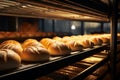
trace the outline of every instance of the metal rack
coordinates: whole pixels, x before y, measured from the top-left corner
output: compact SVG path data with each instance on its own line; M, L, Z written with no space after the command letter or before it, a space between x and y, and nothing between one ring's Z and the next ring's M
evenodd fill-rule
M96 1L92 0L88 0L88 2L91 4L84 4L84 2L77 0L63 0L63 2L59 0L58 1L56 0L48 1L50 0L41 0L37 1L33 0L1 0L0 3L0 11L1 9L0 15L14 16L25 17L43 18L62 19L76 20L91 21L110 21L111 25L111 38L110 49L111 51L110 60L112 72L111 74L112 76L112 80L116 80L116 52L117 46L116 48L117 42L117 30L116 25L117 27L117 23L118 17L117 19L118 11L118 0L113 0L110 5L107 6L107 5L101 2L99 3ZM3 75L0 76L1 79L17 79L19 80L20 78L23 79L27 78L26 79L31 77L32 78L30 79L35 78L38 76L42 76L58 69L62 67L73 63L77 61L87 57L106 48L106 46L107 45L96 48L94 48L90 50L81 52L77 54L67 56L56 60L41 64L34 64L34 66L32 66L26 69L22 69L17 71L14 71L11 73ZM95 66L98 64L92 67L95 68L91 70L93 70L97 68L99 68ZM54 66L56 66L58 67L54 68L50 68ZM77 75L75 79L78 79L78 77ZM43 72L46 70L47 67L47 72ZM81 76L85 76L85 74L81 74L83 75ZM100 65L103 64L101 61ZM109 7L113 9L108 9ZM80 78L81 75L79 75L79 79ZM95 5L90 5L93 4ZM100 7L97 6L99 5ZM57 13L56 15L54 14ZM90 17L85 17L88 16ZM56 65L60 65L58 66ZM87 11L89 12L86 12ZM65 14L67 15L64 15ZM69 62L71 63L68 63ZM40 72L42 73L39 73Z
M61 57L57 59L50 61L40 64L41 63L36 63L31 66L21 69L19 69L14 71L8 72L10 73L2 74L0 77L0 79L4 80L11 79L11 80L15 79L19 80L28 79L36 79L34 78L39 77L47 74L54 71L66 66L81 60L96 53L97 53L106 49L107 45L102 45L104 46L98 46L98 47L87 50L80 52L76 52L73 54L67 56ZM104 64L105 61L106 63L107 57L105 60L101 61L101 62L94 65L89 69L82 74L80 75L85 77L87 73L88 76L88 73L92 72L93 71L100 66ZM47 72L46 70L47 68ZM89 72L87 71L91 71Z
M71 80L82 80L92 73L94 71L100 67L101 66L108 62L109 58L108 57L103 60L97 63L96 63L89 67L85 70L82 72L81 72Z
M41 0L37 1L33 0L1 0L0 2L1 6L0 4L0 11L1 9L0 15L6 15L10 16L25 17L39 18L43 18L60 19L64 19L75 20L92 21L109 21L108 16L108 12L107 7L109 7L105 4L101 5L100 3L99 5L99 2L88 0L91 5L87 5L83 4L84 2L85 1L80 1L79 4L78 4L72 0L62 0L64 1L57 0L59 1L53 0L52 1L46 0ZM97 9L94 9L93 7L96 6L95 8ZM98 4L99 6L99 7L97 6ZM96 5L93 5L94 4Z

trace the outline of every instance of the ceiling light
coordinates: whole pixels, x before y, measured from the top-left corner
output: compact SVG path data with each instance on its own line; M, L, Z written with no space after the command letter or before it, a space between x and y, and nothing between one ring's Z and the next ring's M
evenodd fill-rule
M77 29L76 28L75 25L72 25L71 28L73 30Z

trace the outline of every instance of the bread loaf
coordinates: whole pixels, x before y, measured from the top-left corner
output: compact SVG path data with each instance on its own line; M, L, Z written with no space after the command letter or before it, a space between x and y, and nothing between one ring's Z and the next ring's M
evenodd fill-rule
M106 37L102 37L104 36L100 37L100 39L104 42L102 43L109 44L110 43L110 39Z
M57 36L52 38L54 39L52 40L61 41L62 41L62 38Z
M40 40L40 43L44 45L47 50L49 46L50 45L55 42L53 41L55 40L53 40L49 38L42 38L44 39Z
M50 55L55 56L66 55L70 54L70 49L62 42L58 41L48 38L43 38L43 39L39 41L45 46L48 51Z
M83 46L76 41L72 40L71 40L67 42L66 43L66 44L68 47L69 48L73 51L82 51L83 47Z
M55 41L53 43L48 46L48 50L49 54L53 56L66 55L70 54L70 50L63 42Z
M9 49L0 49L0 71L6 70L10 69L17 68L19 67L21 63L21 59L19 55L13 51Z
M33 46L38 45L42 47L45 47L43 45L39 43L36 39L27 39L22 43L22 47L25 48L28 46Z
M100 38L96 37L92 37L91 39L90 37L90 41L94 44L94 46L98 45L102 45L103 43L103 42Z
M83 48L93 48L94 44L89 40L85 39L82 40L77 42L83 46Z
M69 36L64 36L61 41L65 43L71 39Z
M7 40L3 42L2 42L0 46L0 49L10 49L14 51L20 55L21 54L23 50L21 45L18 41L12 40Z
M33 40L30 39L28 40L27 40L23 43L22 48L23 46L23 53L21 55L21 59L24 61L48 61L49 59L49 54L46 48L40 43L32 39ZM31 40L31 41L30 42L30 40ZM27 43L27 41L28 41L28 42ZM37 43L37 44L36 45L36 43Z

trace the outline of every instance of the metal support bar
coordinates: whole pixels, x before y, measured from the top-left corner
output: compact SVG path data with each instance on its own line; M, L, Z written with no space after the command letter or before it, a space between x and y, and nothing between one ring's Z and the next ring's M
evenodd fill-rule
M45 24L45 20L43 19L41 20L42 24L42 32L44 32L45 28L44 30Z
M98 68L103 65L108 61L108 57L104 59L100 62L96 63L93 65L89 67L83 71L78 74L72 79L70 80L84 80L84 78L94 71Z
M18 33L19 26L18 17L16 17L16 22L15 20L16 26L16 30Z
M53 18L52 22L53 30L51 31L55 32L55 20Z
M85 22L81 21L81 35L84 35L84 23Z
M111 37L110 46L111 53L110 57L111 69L111 76L112 78L110 79L114 80L118 80L116 78L116 62L117 48L117 25L118 19L117 18L118 12L117 14L118 10L118 0L112 0L111 3L112 3L112 7L111 12L112 10L111 14L110 23Z
M100 32L102 33L104 32L103 28L104 30L103 22L101 22L101 26L100 29L101 27Z

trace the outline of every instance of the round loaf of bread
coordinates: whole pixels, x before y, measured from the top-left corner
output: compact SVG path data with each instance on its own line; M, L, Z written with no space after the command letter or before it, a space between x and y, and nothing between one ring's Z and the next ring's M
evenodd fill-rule
M22 43L22 47L25 48L28 46L33 46L38 45L42 47L45 47L43 45L39 43L36 39L27 39Z
M71 39L69 36L64 36L61 41L65 43Z
M96 37L92 37L91 39L90 37L90 41L95 45L93 46L102 45L103 41L99 38Z
M94 44L89 40L84 39L86 40L82 39L84 40L78 41L80 45L81 44L83 47L84 48L93 48Z
M50 55L55 56L67 55L71 53L70 52L71 50L62 42L54 41L54 43L50 44L48 48L48 51Z
M50 56L49 55L48 51L46 51L48 50L38 45L34 46L28 46L25 48L23 48L23 52L21 56L21 59L24 61L48 61Z
M66 44L68 47L69 48L73 51L82 51L83 47L83 46L76 41L71 40L66 43Z
M54 43L55 40L53 40L49 38L42 38L44 39L40 40L40 43L43 44L46 49L48 49L49 45L52 45L50 44Z
M6 70L10 69L17 68L19 67L21 63L21 59L19 55L15 52L13 50L7 49L0 49L0 71Z
M7 40L3 42L2 42L0 46L0 49L10 49L14 51L20 55L21 54L23 50L21 45L18 41L12 40Z
M21 59L24 61L48 61L49 59L49 54L47 50L41 43L36 40L32 39L28 39L27 41L26 39L22 45L23 49L23 53L21 55Z
M57 36L52 38L54 39L52 40L61 41L62 39L62 38Z
M100 37L100 39L104 42L102 43L109 44L110 43L110 39L106 37Z

